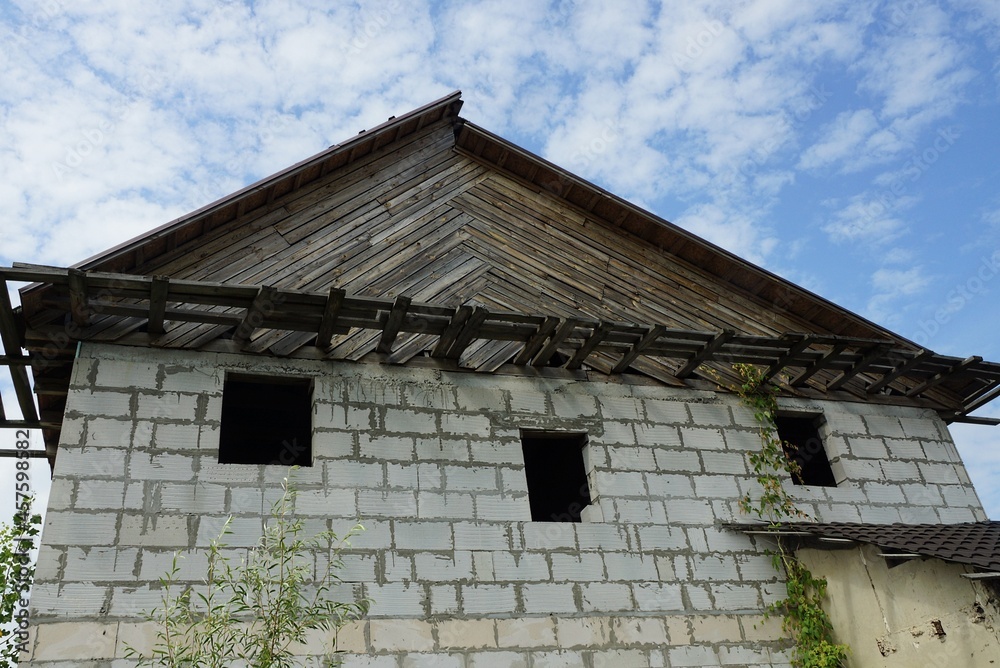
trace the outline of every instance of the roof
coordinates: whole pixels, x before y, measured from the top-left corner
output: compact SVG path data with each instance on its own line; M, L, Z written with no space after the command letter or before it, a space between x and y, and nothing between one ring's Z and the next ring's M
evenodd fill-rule
M785 523L776 532L786 531L805 532L818 537L851 540L877 546L883 550L910 553L977 567L981 569L1000 572L1000 521L984 521L980 522L949 524L915 524L813 523ZM730 525L741 530L760 530L760 524Z
M37 282L21 291L22 311L0 302L0 334L25 422L0 419L2 426L43 426L53 455L77 340L297 357L415 363L425 357L488 373L506 367L562 367L568 373L639 373L676 386L716 381L735 360L759 364L792 395L919 405L939 411L946 420L962 419L1000 393L1000 364L935 354L730 253L460 118L461 96L456 92L351 138L203 208L68 269L19 264L0 270L0 279ZM35 414L27 377L30 365L41 414Z

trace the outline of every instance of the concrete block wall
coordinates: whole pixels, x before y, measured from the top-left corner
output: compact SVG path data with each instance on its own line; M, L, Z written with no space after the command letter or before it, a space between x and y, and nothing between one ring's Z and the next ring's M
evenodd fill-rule
M181 577L196 582L204 575L205 548L231 514L233 550L251 546L288 470L284 467L218 464L218 444L225 371L313 376L313 466L298 470L298 509L310 529L346 531L359 518L366 528L347 555L342 596L369 596L376 602L368 618L348 628L340 640L348 666L606 666L786 665L786 644L777 625L762 619L763 606L784 596L783 584L764 553L767 543L720 528L719 523L743 519L736 501L756 484L748 473L747 452L759 445L753 415L729 394L654 386L359 364L281 360L248 356L85 345L75 367L32 599L36 632L29 666L132 665L122 659L123 640L148 638L152 630L139 621L161 599L158 583L176 551L184 550ZM839 484L836 488L789 486L803 509L821 521L954 522L986 519L945 425L929 410L836 402L783 400L784 408L824 414L823 438ZM531 522L520 429L562 430L588 434L585 462L593 502L581 524Z

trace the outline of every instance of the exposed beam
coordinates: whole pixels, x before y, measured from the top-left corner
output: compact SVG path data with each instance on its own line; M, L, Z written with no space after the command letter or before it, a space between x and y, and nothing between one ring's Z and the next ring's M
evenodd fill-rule
M315 345L321 348L325 348L329 347L337 325L338 318L346 297L346 292L343 288L330 287L326 303L324 307L321 323L317 335Z
M862 358L849 369L844 371L826 386L826 391L834 391L839 389L857 375L862 372L887 352L883 346L875 346L863 354Z
M608 335L614 329L614 323L607 321L602 321L592 332L591 336L587 338L566 365L566 368L572 370L578 369L593 351Z
M659 338L666 329L665 326L657 325L648 329L646 333L631 348L612 369L612 373L621 373L628 369L632 362Z
M708 342L674 374L678 378L685 378L693 373L704 361L708 360L730 340L736 335L735 331L731 330L723 330L715 336Z
M6 281L0 279L0 342L3 346L3 353L5 357L12 358L22 357L21 350L22 344L9 296ZM20 410L25 421L32 423L37 422L38 418L31 390L26 367L21 365L8 366Z
M1000 425L1000 418L995 418L961 415L956 415L945 419L949 422L954 422L985 426L995 426Z
M558 348L572 333L576 327L580 325L580 320L576 318L568 318L562 322L539 352L531 362L531 365L537 367L545 366L551 358L556 352Z
M812 365L804 370L789 382L790 386L795 387L804 383L814 375L825 368L845 350L849 346L845 342L837 344Z
M411 298L401 295L397 296L389 313L379 342L377 348L377 352L385 354L390 354L394 342L399 332L411 302Z
M241 346L252 337L254 331L260 327L267 313L274 311L278 289L273 286L262 286L251 304L247 309L242 320L234 332L233 341Z
M986 391L982 392L963 407L962 413L965 414L971 413L994 400L1000 395L1000 381L994 381L993 384L986 387Z
M154 276L150 285L149 314L147 328L148 333L155 335L163 334L165 330L164 325L164 316L166 308L168 289L169 291L169 278L165 276Z
M812 340L808 335L798 334L789 334L782 338L789 340L790 348L765 370L761 378L761 383L765 383L769 381L776 375L793 359L810 345Z
M897 366L890 372L886 374L880 379L866 388L866 394L873 394L885 387L898 378L904 375L916 367L928 358L932 356L933 352L922 348L914 357L903 363Z
M909 390L905 395L909 397L915 396L940 383L947 379L947 378L964 370L975 364L982 362L982 358L978 356L971 356L954 365L950 368L935 375Z
M528 364L541 348L548 337L558 326L560 319L551 315L545 319L538 327L535 333L529 338L521 352L513 359L513 364L518 365L523 365Z
M87 289L88 289L86 272L75 268L70 268L68 271L68 281L70 296L70 308L72 320L77 326L84 327L88 324L91 311L87 303Z
M448 359L458 360L463 352L475 338L480 328L490 314L488 308L477 306L468 318L448 350L445 356Z
M445 358L452 345L460 334L465 323L472 314L474 310L472 306L467 305L463 305L456 310L449 323L441 334L437 343L433 349L431 355L436 358Z

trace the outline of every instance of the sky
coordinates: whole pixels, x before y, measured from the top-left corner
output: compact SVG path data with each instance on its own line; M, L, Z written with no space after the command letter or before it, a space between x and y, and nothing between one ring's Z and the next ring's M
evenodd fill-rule
M300 2L174 1L154 4L121 1L0 0L0 265L22 262L68 266L147 231L367 129L456 90L463 90L463 117L697 234L939 353L1000 359L1000 188L1000 3L990 0L867 2L860 0L689 1L663 4L640 0ZM1000 518L1000 428L957 425L952 432L990 517ZM8 378L2 373L0 391L12 414L17 410ZM0 433L0 446L12 447L13 433Z

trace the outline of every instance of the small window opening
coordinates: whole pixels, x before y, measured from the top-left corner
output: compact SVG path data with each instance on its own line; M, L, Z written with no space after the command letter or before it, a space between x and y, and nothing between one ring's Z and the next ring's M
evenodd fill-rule
M219 463L296 465L307 467L312 465L311 430L312 379L307 378L290 378L270 376L254 376L229 374L224 382L219 454Z
M522 431L521 436L532 521L559 522L581 522L581 510L592 503L585 468L583 450L587 443L587 434L558 432Z
M823 420L821 416L779 416L776 417L777 431L787 458L798 465L798 471L793 473L793 482L797 485L837 487L837 484L826 451L819 433L819 426Z

